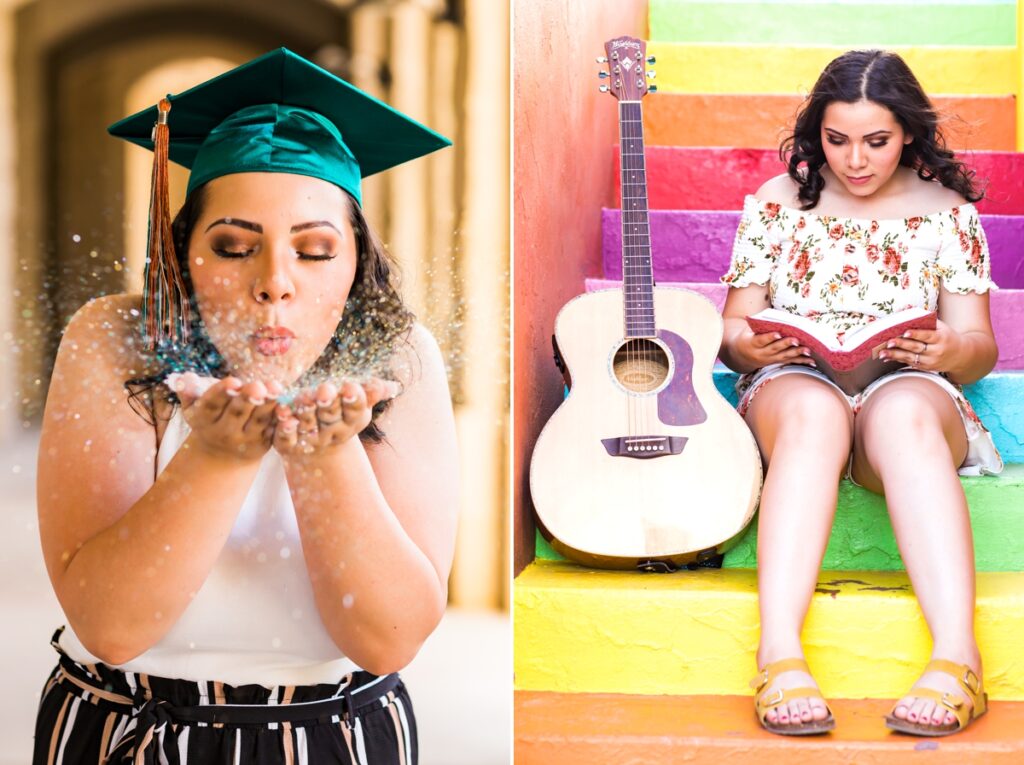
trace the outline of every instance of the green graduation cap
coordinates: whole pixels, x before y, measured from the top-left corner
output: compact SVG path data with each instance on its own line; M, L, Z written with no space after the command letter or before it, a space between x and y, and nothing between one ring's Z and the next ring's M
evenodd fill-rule
M177 95L169 95L158 104L109 126L109 134L155 151L144 308L146 329L151 345L161 340L187 340L189 306L171 238L166 163L171 160L191 170L187 193L215 178L240 172L278 172L312 176L335 184L361 202L360 179L449 145L451 141L284 47L280 48Z

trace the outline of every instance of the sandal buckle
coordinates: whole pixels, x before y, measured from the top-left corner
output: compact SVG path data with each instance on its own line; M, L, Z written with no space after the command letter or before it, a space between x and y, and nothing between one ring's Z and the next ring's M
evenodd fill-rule
M750 682L750 687L754 688L756 691L760 691L768 682L769 678L767 669L764 670Z
M980 690L980 680L970 667L965 667L965 671L961 681L964 685L966 689L972 693L972 695L977 695Z
M941 703L950 709L954 711L958 710L964 703L964 699L958 696L955 699L948 691L942 695Z
M780 688L773 692L770 697L766 698L760 700L761 705L767 707L772 707L782 702L784 698L784 691Z

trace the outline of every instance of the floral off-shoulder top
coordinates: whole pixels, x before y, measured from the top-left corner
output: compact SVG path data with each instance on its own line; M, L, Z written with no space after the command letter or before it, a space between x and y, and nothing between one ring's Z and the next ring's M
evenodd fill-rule
M799 314L827 325L841 334L864 325L880 316L911 307L937 309L940 283L951 292L964 293L998 289L992 280L988 247L976 207L969 202L946 211L903 219L872 220L819 215L746 196L729 269L720 281L734 288L767 283L771 307Z

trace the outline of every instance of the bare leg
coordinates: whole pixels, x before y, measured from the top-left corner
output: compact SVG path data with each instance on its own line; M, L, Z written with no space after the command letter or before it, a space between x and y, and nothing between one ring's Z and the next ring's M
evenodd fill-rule
M968 665L981 677L981 659L974 635L975 577L972 536L966 500L956 470L966 456L967 442L962 420L950 396L938 386L921 378L908 378L888 383L867 399L856 419L854 478L867 488L885 495L898 546L933 640L932 658L943 658ZM896 708L894 715L919 723L950 724L956 719L946 708L928 699L915 697L911 691ZM928 672L917 683L963 696L956 682L946 674Z
M757 440L768 469L761 496L758 535L758 576L761 635L757 658L758 666L784 658L804 656L800 636L832 525L837 499L839 480L849 457L854 422L848 401L832 387L812 377L800 374L790 374L773 379L757 392L745 416ZM768 712L767 719L774 723L796 723L823 719L828 715L824 704L818 700L796 700ZM782 672L769 689L815 686L813 678L801 671Z

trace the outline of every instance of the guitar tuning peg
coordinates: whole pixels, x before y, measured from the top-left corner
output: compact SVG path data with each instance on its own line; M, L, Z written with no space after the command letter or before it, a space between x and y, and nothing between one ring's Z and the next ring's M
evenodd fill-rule
M603 93L607 93L609 91L609 87L606 85L603 85L603 84L599 86L599 91Z
M656 76L656 71L654 70L649 70L646 72L646 76L650 79L654 79Z
M656 63L656 59L654 55L651 55L646 58L647 63L652 65Z
M596 62L600 64L604 64L608 62L608 59L605 57L596 57Z
M658 91L658 87L655 85L650 85L648 88L648 92L652 93L656 93Z
M598 72L598 77L601 79L605 79L610 77L610 75L607 71L603 71L603 70Z

